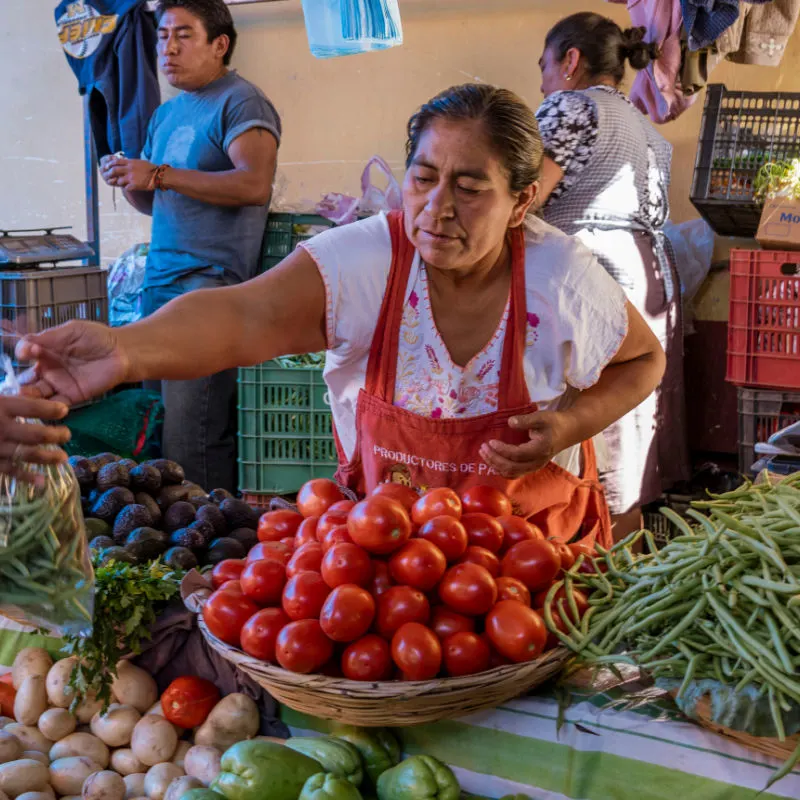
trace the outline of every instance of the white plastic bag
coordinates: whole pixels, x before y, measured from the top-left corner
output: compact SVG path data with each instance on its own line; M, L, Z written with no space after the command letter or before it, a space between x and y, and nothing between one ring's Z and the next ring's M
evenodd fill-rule
M109 303L109 322L112 327L122 326L139 320L142 316L142 292L145 275L145 268L148 252L148 244L139 244L126 251L109 268L107 280Z
M664 232L671 244L676 258L675 266L680 279L682 296L686 302L693 297L710 271L714 248L714 233L708 224L700 218L677 224L667 221L664 226Z

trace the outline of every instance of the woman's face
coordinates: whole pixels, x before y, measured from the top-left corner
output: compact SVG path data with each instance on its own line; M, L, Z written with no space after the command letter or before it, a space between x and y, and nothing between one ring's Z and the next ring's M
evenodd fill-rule
M439 119L431 122L421 136L403 184L403 193L406 233L426 264L439 269L468 273L485 265L492 266L501 253L508 228L520 225L535 196L535 185L516 195L510 191L508 174L493 152L482 121L451 121Z
M542 75L541 91L545 98L554 92L574 88L575 88L570 81L565 80L564 73L567 66L563 63L567 59L561 60L557 59L552 49L546 47L539 61L539 65Z

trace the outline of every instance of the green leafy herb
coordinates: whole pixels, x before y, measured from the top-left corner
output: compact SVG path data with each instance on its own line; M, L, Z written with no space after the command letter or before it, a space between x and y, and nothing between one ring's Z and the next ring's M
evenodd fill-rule
M318 353L284 356L274 359L275 363L284 368L290 369L295 368L315 368L322 369L325 365L325 352Z
M776 196L785 196L795 200L800 200L800 159L796 159L772 162L763 165L757 174L754 184L754 193L757 200L763 202Z
M70 685L76 692L74 706L88 693L93 691L106 707L111 701L111 685L116 673L116 665L123 656L140 653L142 642L150 638L149 628L168 601L178 594L183 573L171 569L158 560L142 565L133 565L111 561L104 565L95 564L95 617L91 637L67 636L64 652L79 659L79 663L71 675Z

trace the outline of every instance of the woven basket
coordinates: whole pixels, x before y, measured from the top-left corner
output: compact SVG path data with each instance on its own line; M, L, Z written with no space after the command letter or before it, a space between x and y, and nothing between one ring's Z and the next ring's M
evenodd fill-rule
M226 644L212 635L199 614L198 624L205 639L220 655L237 666L281 703L296 711L330 720L365 727L410 726L458 717L481 710L493 708L541 684L558 673L571 655L564 647L551 650L536 660L524 664L504 666L471 676L415 682L390 682L368 683L316 675L303 675L268 665Z

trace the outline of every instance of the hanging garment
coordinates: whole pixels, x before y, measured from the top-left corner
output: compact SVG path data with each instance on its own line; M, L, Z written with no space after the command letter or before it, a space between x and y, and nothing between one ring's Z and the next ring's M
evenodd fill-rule
M146 0L62 0L54 11L58 34L68 62L78 78L80 94L89 96L90 120L98 158L120 151L130 158L139 158L146 139L148 125L151 115L160 103L156 56L157 36L154 15L147 10Z
M800 0L774 0L765 4L761 3L741 2L740 17L717 41L718 56L715 57L715 64L724 58L735 63L776 67L780 64L790 37L795 28L800 12Z
M681 0L681 5L683 16L683 23L686 30L690 50L699 50L714 43L739 18L739 0Z

